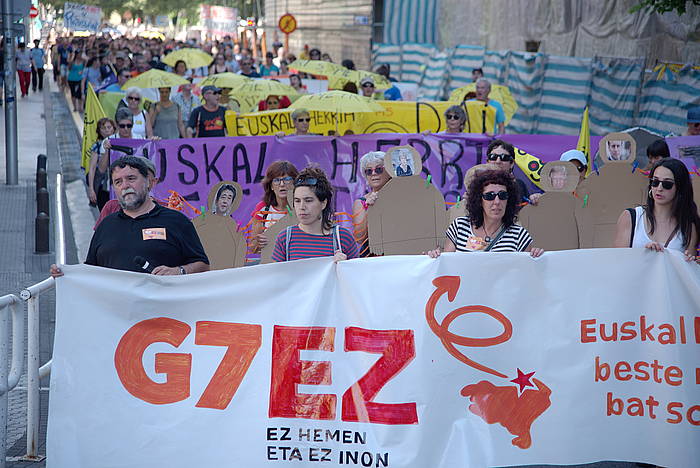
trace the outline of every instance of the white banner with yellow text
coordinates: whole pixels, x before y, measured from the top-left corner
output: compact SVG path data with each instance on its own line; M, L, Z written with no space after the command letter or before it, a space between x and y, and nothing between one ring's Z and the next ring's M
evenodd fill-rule
M700 266L686 263L680 255L632 249L600 249L548 253L536 260L525 254L490 253L446 254L436 261L424 256L401 256L344 261L337 265L322 259L256 266L187 276L162 277L84 266L67 266L57 285L56 331L50 394L47 467L284 467L288 466L467 467L586 463L601 460L626 460L672 467L696 467L700 451Z

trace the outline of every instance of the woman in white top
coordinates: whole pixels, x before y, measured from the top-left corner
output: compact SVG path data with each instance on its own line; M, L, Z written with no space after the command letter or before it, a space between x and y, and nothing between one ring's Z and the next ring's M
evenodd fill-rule
M695 261L697 256L698 232L700 232L700 220L696 205L693 200L693 192L689 172L682 161L671 158L664 158L652 167L649 177L650 181L646 206L625 210L618 219L615 243L615 247L639 247L661 252L667 248L683 252L688 261Z
M142 110L141 105L143 98L140 88L132 87L127 89L125 98L128 109L132 112L133 118L132 138L137 139L144 139L153 137L152 125L146 111Z

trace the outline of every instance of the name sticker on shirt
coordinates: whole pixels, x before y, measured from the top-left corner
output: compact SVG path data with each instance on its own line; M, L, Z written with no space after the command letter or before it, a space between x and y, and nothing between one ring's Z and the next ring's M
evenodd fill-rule
M147 228L142 230L143 241L156 239L161 240L166 240L166 228Z

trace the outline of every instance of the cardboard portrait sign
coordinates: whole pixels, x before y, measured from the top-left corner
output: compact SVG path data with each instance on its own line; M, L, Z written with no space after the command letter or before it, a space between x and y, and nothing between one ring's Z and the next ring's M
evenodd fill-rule
M384 167L393 178L401 177L420 176L422 168L422 162L419 152L414 148L408 145L393 147L386 151L384 162Z
M238 228L236 222L232 219L231 215L240 205L243 194L242 189L238 183L231 181L222 181L211 188L208 199L209 203L209 211L193 219L192 221L210 262L210 266L212 270L241 267L245 265L245 258L247 247L245 238Z
M700 176L696 175L691 175L691 182L693 190L694 200L698 209L700 215Z
M370 252L377 255L418 254L435 248L443 244L447 215L442 194L436 187L419 176L422 166L417 151L403 152L409 147L395 147L387 150L385 158L385 168L392 169L395 155L398 167L405 166L395 172L404 172L409 160L408 155L412 155L414 175L395 176L381 189L381 194L367 215L368 232Z
M615 163L605 164L599 171L599 175L593 173L577 187L576 217L579 228L580 248L598 248L613 247L616 229L617 221L623 210L640 205L645 202L648 188L648 178L639 170L633 170L630 161L622 161Z
M537 205L527 205L519 213L519 223L528 230L533 238L533 245L549 251L579 249L579 232L575 212L576 199L573 193L579 181L579 174L574 164L563 161L555 161L546 164L542 170L541 185L546 192L541 196Z
M621 133L611 133L605 136L599 143L599 154L601 158L606 164L612 162L621 162L632 163L636 157L636 142L632 136L627 133Z
M264 232L268 242L264 248L260 251L260 264L273 263L272 256L278 235L288 227L296 225L299 223L293 208L293 190L289 190L287 195L288 205L286 206L290 207L289 213L270 225L268 227Z

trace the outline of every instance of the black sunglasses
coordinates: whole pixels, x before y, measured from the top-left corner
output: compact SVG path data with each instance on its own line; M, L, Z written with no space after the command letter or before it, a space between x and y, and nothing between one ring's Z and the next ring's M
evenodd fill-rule
M491 192L482 193L482 198L487 201L492 201L496 199L497 196L500 200L506 200L510 197L507 191L500 191L496 193L496 192L491 191Z
M672 189L675 183L674 181L666 180L662 180L655 178L654 178L650 180L650 186L653 187L658 187L660 183L664 189L668 190Z
M119 127L123 129L126 128L132 128L133 126L133 124L119 124Z
M296 118L297 122L310 122L311 119L309 118Z
M135 101L139 101L142 99L139 97L130 96L126 99Z
M370 83L366 83L361 86L363 87L374 87L374 84Z
M318 183L318 179L316 178L310 177L306 178L302 177L300 177L295 180L294 185L295 187L302 186L314 186Z
M447 120L460 120L460 117L458 115L452 114L447 114L446 117Z
M382 166L377 166L379 167L372 168L368 168L364 170L364 174L367 176L371 176L373 174L380 175L385 172L384 171L384 167Z
M514 160L513 156L512 156L508 154L489 154L487 157L489 162L490 161L495 161L499 159L504 162L510 162Z

